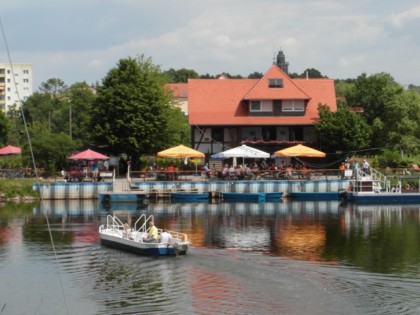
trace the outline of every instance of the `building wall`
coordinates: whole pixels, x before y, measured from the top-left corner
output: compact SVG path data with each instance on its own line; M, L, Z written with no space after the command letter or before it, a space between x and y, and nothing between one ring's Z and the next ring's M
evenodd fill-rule
M33 93L32 64L12 64L12 66L9 64L0 64L0 110L7 112L15 103L18 109L21 105L21 102L24 102Z

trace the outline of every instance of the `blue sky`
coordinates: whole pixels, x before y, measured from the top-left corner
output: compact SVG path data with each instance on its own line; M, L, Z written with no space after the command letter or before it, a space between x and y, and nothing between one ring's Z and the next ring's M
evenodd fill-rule
M272 63L274 55L282 48L289 63L289 71L301 73L307 68L316 68L323 74L335 79L355 78L362 73L372 74L380 72L390 73L401 85L420 84L420 2L413 0L354 0L350 1L328 0L209 0L205 1L189 0L37 0L2 0L0 17L13 63L32 63L34 72L34 90L38 89L40 83L54 77L62 79L67 85L83 81L90 83L100 82L109 70L115 66L121 58L134 57L143 54L164 70L186 68L195 70L200 74L208 73L214 75L224 72L246 76L255 71L265 73ZM0 63L8 63L5 42L1 37L0 44Z

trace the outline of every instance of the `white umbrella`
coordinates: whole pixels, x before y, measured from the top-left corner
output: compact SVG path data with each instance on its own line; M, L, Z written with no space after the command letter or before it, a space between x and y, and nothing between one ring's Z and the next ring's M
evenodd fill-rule
M214 154L210 157L215 158L236 158L240 157L245 158L269 158L270 154L266 152L244 145L243 145L218 153Z
M236 165L236 158L269 158L270 154L266 152L244 145L243 145L218 153L214 154L210 157L215 158L232 158L234 159L233 164Z

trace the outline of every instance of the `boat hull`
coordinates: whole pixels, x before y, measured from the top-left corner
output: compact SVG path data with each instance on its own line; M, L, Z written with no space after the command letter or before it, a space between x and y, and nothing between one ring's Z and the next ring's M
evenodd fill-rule
M208 200L209 198L209 193L195 193L177 192L172 192L171 195L171 199L186 200Z
M266 198L265 193L233 193L229 192L225 193L225 191L222 195L224 200L245 201L264 202L265 202Z
M282 198L283 194L282 192L266 192L265 195L265 199L268 200L277 200Z
M400 204L398 203L416 204L420 203L420 193L408 193L376 192L378 193L372 192L347 192L347 200L358 203L391 203Z
M320 200L339 200L339 192L290 192L287 197L293 200L309 200L313 201Z
M111 235L104 233L100 233L100 240L103 245L126 251L142 255L153 256L181 255L185 255L187 252L189 247L188 243L182 242L177 243L173 246L168 246L167 244L157 243L149 243L137 242L133 240L123 238Z
M146 199L146 195L143 191L142 193L138 192L123 192L119 193L113 192L102 192L98 193L98 198L100 202L105 203L116 203L121 202L119 203L128 202L132 203L135 202L142 202Z

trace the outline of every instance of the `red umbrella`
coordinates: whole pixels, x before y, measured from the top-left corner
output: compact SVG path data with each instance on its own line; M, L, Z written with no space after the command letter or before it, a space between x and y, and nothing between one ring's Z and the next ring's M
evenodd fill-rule
M21 154L21 148L16 147L9 145L0 149L0 155L6 155Z
M89 149L86 150L70 156L69 159L76 160L103 160L108 159L110 158L102 154Z

